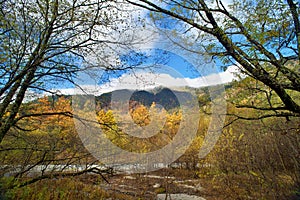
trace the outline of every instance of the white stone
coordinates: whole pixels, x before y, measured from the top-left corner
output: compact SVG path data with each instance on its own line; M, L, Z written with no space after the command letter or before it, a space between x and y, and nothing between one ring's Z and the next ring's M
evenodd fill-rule
M195 195L181 194L168 194L168 198L166 199L170 200L168 199L177 200L206 200L202 197L196 196ZM157 200L165 200L166 198L166 194L158 194L157 196ZM171 195L171 199L170 197Z
M132 176L124 176L124 179L133 180L137 179L136 178Z
M153 188L158 188L162 186L158 183L157 183L153 185Z

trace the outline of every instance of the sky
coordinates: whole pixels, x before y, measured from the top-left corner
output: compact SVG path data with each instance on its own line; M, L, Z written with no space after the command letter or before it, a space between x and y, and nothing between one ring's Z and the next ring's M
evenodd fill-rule
M151 89L155 87L162 86L170 88L175 88L187 86L197 88L205 86L228 83L235 79L234 75L238 70L236 66L231 66L225 71L222 70L220 61L216 60L212 61L209 56L196 54L185 49L201 50L197 44L186 46L183 41L184 39L181 35L173 35L172 30L181 26L169 19L158 27L164 29L163 33L154 26L141 27L137 27L131 32L134 37L144 42L136 44L128 51L124 50L118 51L122 56L112 55L112 59L118 59L124 64L129 66L134 65L134 70L128 70L116 72L107 72L100 69L95 71L80 73L75 81L81 88L85 88L85 92L97 95L119 89L132 89L136 90L143 89ZM69 84L59 84L53 86L50 91L69 95L82 93L81 90ZM136 15L145 19L148 23L152 23L149 19L149 12L139 10ZM184 48L174 45L172 40L180 43ZM90 57L90 62L94 59ZM93 73L93 76L88 75ZM224 2L227 4L228 0Z

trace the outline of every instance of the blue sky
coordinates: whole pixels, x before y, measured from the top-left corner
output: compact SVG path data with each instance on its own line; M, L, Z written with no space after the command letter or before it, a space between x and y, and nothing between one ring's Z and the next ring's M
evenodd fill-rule
M177 78L189 80L196 79L200 77L206 77L214 74L223 73L222 66L224 65L218 60L213 60L213 61L202 55L182 50L176 46L164 36L159 34L159 38L155 38L150 44L146 44L140 48L138 47L128 52L121 52L121 55L114 55L125 65L138 67L134 70L114 71L105 71L100 69L95 73L94 69L92 73L99 75L93 77L81 72L75 82L81 85L106 85L110 82L128 76L134 72L136 74L140 74L151 73L148 71L143 69L144 66L146 68L152 65L152 73L159 74L163 74L164 78L166 74L174 78ZM176 21L168 18L155 25L159 27L171 32L174 29L180 30L183 26ZM67 83L52 85L52 90L74 88L74 85ZM133 31L134 34L140 34L142 37L147 34L141 27L138 33ZM143 11L143 15L147 22L149 20L149 11ZM180 42L181 37L175 36L175 41ZM158 30L150 30L150 34L148 29L148 33L150 36L152 31L156 32ZM196 43L193 48L198 48ZM220 80L216 80L217 85ZM158 66L153 67L154 65Z
M179 72L182 77L189 78L196 78L205 75L209 75L207 74L201 74L199 71L195 70L193 64L183 57L177 54L161 49L155 48L150 50L146 50L142 52L143 56L141 57L143 57L141 65L149 66L153 65L154 70L156 70L156 72L166 73L164 70L158 67L156 69L154 65L165 65L172 68L178 72ZM134 59L130 59L132 58L136 58L140 56L141 55L136 52L132 52L129 54L123 55L121 60L125 62L125 63L129 65L136 64ZM179 76L173 73L172 76L177 77Z

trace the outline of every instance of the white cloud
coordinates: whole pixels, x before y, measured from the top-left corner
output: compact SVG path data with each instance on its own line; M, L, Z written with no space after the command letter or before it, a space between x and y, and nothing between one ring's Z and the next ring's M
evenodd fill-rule
M62 94L66 95L83 94L92 94L97 96L102 94L116 90L123 89L139 90L152 89L156 87L163 86L169 88L176 88L188 86L191 87L198 88L202 87L228 83L236 79L237 79L234 74L239 72L238 67L234 66L230 66L225 72L217 73L202 77L194 78L185 78L181 77L177 78L171 76L171 75L163 73L158 74L156 73L148 73L144 72L133 74L123 74L121 77L113 79L108 83L101 85L94 85L90 84L84 85L80 85L81 89L77 88L56 89L52 91Z

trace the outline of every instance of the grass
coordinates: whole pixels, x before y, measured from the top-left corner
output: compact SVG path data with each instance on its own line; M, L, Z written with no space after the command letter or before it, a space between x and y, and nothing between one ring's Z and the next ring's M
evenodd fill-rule
M74 178L63 178L47 180L43 180L27 186L21 188L8 190L3 197L4 199L9 200L15 200L19 199L26 200L98 200L111 198L114 199L134 199L128 195L122 194L113 194L108 192L103 189L95 182L91 182L87 184L86 180L82 180L82 179L78 177Z
M176 177L176 180L191 184L188 180L194 180L193 184L199 184L205 189L202 191L195 191L182 188L176 183L175 179L151 178L144 176L149 174L132 174L133 179L123 178L127 175L117 175L109 178L111 189L107 189L102 179L93 175L84 175L76 177L67 178L49 179L40 181L25 187L10 190L5 192L5 199L10 200L16 200L20 199L25 200L84 200L94 199L96 200L107 199L118 199L131 200L144 199L146 200L155 199L155 194L164 193L186 193L201 196L208 200L239 199L257 199L259 200L278 199L282 200L287 199L297 199L296 195L297 191L296 185L291 176L285 173L274 174L270 172L265 172L266 179L263 179L255 173L248 173L244 172L236 173L231 172L227 173L223 173L216 169L210 168L210 169L194 171L183 169L163 169L150 174L162 177ZM114 190L114 184L124 185L130 188L130 192ZM160 184L160 188L154 188L153 184Z

